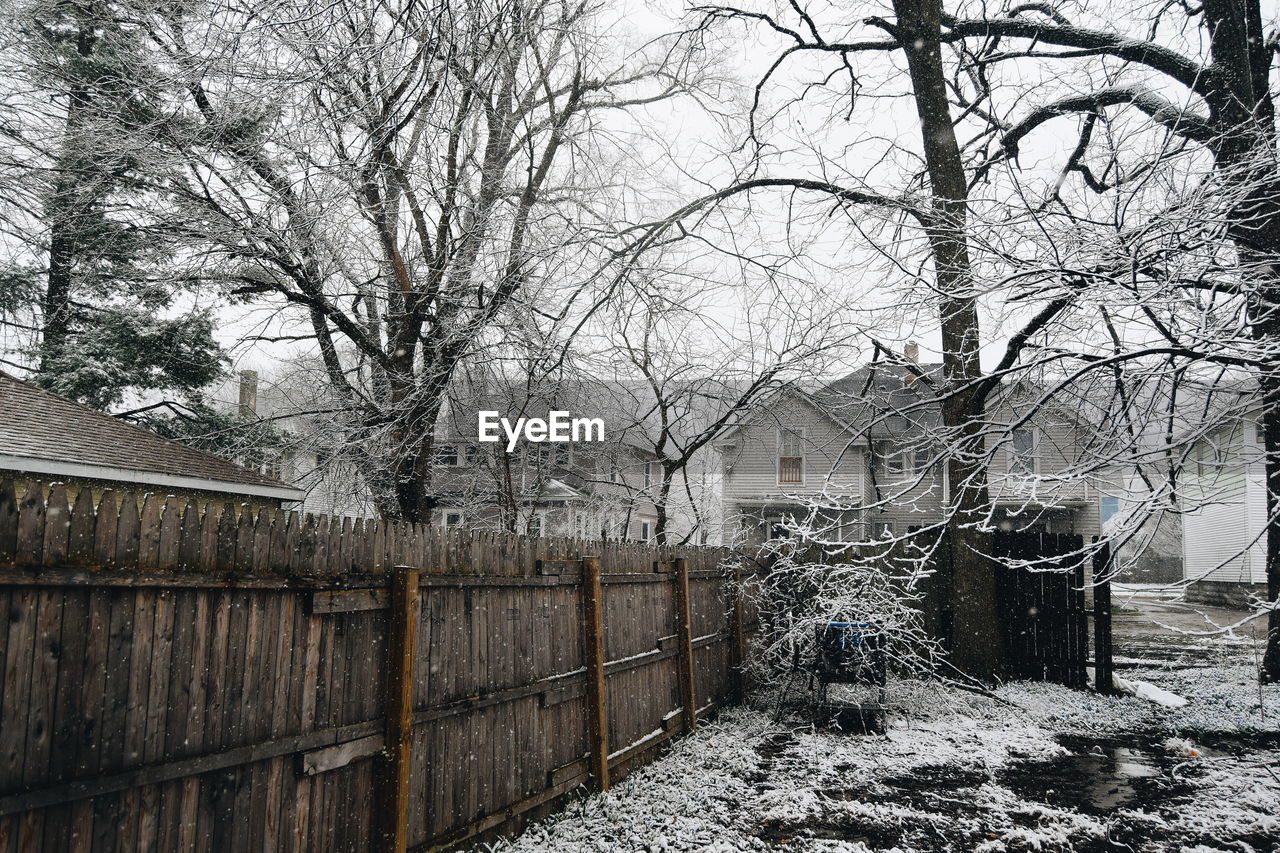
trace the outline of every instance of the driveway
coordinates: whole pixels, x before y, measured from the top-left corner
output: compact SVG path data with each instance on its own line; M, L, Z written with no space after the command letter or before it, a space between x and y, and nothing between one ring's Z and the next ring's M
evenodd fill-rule
M1169 664L1182 665L1221 653L1229 653L1235 659L1261 655L1266 631L1266 620L1245 609L1193 604L1183 601L1180 591L1156 586L1114 584L1113 589L1113 617L1114 655L1118 667Z

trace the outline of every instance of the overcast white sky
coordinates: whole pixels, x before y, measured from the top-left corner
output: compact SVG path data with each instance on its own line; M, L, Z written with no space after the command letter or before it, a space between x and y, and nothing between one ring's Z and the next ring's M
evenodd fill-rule
M919 171L917 118L896 55L861 55L857 60L859 94L849 114L845 80L837 77L828 91L804 89L837 67L831 56L798 57L779 70L763 96L761 136L769 145L759 174L778 176L818 176L891 194L901 192ZM614 175L630 187L620 217L628 220L661 214L702 193L725 186L751 153L741 148L751 88L776 56L783 41L761 28L733 23L720 26L708 42L718 83L701 98L669 102L629 115L615 115L607 129L629 156ZM891 343L920 340L927 358L937 357L936 322L902 286L905 278L856 226L874 225L874 213L858 211L853 222L816 205L787 208L788 196L774 193L753 199L751 214L731 221L735 251L770 257L793 256L779 287L829 299ZM601 0L601 18L609 49L618 58L640 51L691 23L684 0ZM759 281L744 288L742 268L700 247L692 247L682 261L686 271L722 285L703 301L714 321L729 327L757 311L765 289ZM296 317L270 308L222 310L221 339L234 350L237 368L252 367L268 374L301 345L243 345L243 339L257 332L288 333ZM997 105L1013 118L1024 114L1031 92L1040 99L1073 83L1058 60L1051 65L1017 64L1017 78L1000 77L1012 67L992 72L1001 83ZM1078 120L1064 117L1045 126L1024 143L1019 163L1022 180L1052 181L1075 137ZM829 38L863 38L877 34L859 23L869 15L893 16L888 2L818 2L804 5ZM1088 4L1136 30L1154 4L1117 2ZM997 359L1011 316L995 303L985 325L988 363ZM871 228L873 238L882 246L918 235ZM797 22L785 2L747 4ZM1167 96L1186 101L1186 95L1156 80ZM1264 4L1273 20L1280 12L1280 0ZM1098 68L1093 60L1082 60L1077 68ZM804 90L807 98L798 107L792 102Z

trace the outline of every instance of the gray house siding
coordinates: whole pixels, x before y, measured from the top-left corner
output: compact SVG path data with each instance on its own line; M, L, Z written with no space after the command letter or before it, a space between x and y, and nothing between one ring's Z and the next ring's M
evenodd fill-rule
M943 520L947 486L945 470L936 450L922 452L917 470L914 447L926 444L919 425L892 436L884 426L872 434L872 441L907 448L906 472L894 471L874 455L864 436L847 428L800 393L788 393L768 403L719 443L723 464L726 538L755 527L753 539L767 534L770 521L805 508L805 499L823 495L829 498L847 497L859 510L842 512L837 520L847 529L847 538L874 537L887 530L896 536ZM992 407L987 445L991 497L996 506L995 525L1037 525L1051 531L1094 536L1100 532L1099 500L1110 486L1105 480L1081 475L1093 466L1086 463L1085 428L1063 413L1046 410L1027 422L1034 435L1035 467L1032 473L1010 472L1011 427L1021 425L1018 408L1003 401ZM786 428L801 433L805 450L803 483L781 483L779 476L779 431Z

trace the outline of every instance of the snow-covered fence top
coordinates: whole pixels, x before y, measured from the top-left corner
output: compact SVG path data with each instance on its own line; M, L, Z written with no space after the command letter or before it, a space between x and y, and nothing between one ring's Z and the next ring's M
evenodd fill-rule
M747 610L731 598L725 551L544 540L297 515L137 496L23 492L0 483L0 610L8 618L0 636L0 836L23 850L401 850L455 843L512 826L583 784L601 785L651 758L661 745L737 694L736 668L751 630Z

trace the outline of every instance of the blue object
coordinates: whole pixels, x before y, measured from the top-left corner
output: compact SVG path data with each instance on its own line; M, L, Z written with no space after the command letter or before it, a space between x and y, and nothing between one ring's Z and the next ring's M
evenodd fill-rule
M881 633L871 623L834 621L817 625L815 670L818 677L823 683L867 683L883 685L887 679L887 661Z

